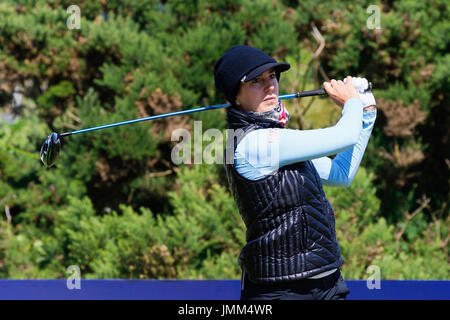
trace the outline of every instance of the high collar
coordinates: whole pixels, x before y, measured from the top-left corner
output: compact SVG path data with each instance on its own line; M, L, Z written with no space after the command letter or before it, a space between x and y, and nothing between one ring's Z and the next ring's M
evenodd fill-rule
M227 128L234 129L243 128L252 125L257 125L264 128L284 128L282 124L276 121L269 119L262 119L256 117L250 113L245 113L233 106L231 106L226 109Z

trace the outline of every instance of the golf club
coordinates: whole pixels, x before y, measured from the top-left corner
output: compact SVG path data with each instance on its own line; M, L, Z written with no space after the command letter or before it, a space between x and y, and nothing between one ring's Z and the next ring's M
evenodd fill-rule
M59 154L61 147L61 141L63 137L83 133L129 124L151 120L197 112L215 109L225 108L231 105L227 103L225 104L214 105L210 106L173 112L165 114L157 115L141 118L120 122L110 124L63 133L52 133L47 137L42 146L40 152L40 156L41 160L46 167L51 167L55 162ZM324 95L327 95L325 89L318 89L309 91L299 92L291 94L282 95L278 97L281 100L295 98L299 98ZM372 90L372 84L370 81L368 90Z

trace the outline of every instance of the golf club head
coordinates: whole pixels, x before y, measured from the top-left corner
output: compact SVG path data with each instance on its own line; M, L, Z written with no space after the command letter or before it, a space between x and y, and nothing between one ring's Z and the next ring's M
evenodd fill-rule
M48 136L44 142L41 148L40 152L40 156L41 160L43 163L47 168L52 166L55 162L59 154L59 152L61 147L61 143L60 139L59 134L58 134L54 132Z

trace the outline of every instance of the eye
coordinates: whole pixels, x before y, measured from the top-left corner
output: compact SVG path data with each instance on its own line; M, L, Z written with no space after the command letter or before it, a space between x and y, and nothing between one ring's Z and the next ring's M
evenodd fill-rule
M260 79L256 78L252 80L252 83L257 83L260 81L258 80Z
M270 74L269 78L270 76L270 79L275 79L276 77L276 73L271 73L273 74Z

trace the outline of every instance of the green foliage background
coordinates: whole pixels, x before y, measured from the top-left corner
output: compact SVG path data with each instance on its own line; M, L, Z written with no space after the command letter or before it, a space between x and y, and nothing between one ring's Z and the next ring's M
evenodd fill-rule
M81 11L81 29L68 30L66 22L70 15L65 11L74 1L8 0L0 3L0 209L0 278L65 278L68 265L79 265L83 278L125 278L240 279L237 256L245 242L245 228L230 193L222 164L173 164L170 159L175 142L170 139L172 130L182 127L192 131L194 120L202 121L202 131L215 127L225 132L224 110L211 111L70 137L64 145L56 166L45 170L39 159L39 148L51 131L62 132L177 110L222 103L224 99L214 89L213 68L215 60L231 46L239 44L253 45L292 65L292 69L281 77L281 94L320 87L325 78L342 78L348 75L367 77L376 84L375 94L378 104L378 118L362 164L350 188L324 188L335 211L337 233L345 263L342 271L346 279L365 279L369 265L379 265L383 279L449 279L448 256L450 158L449 149L450 10L447 1L303 1L237 0L227 1L131 0L124 4L113 1L77 1ZM308 129L334 125L341 111L327 99L313 99L286 102L292 116L290 128ZM374 3L381 9L381 29L369 29L366 23L371 14L365 10ZM315 26L325 39L325 47L318 56L313 55L319 46L311 32ZM16 85L24 94L19 112L11 103ZM5 121L12 112L15 120Z

